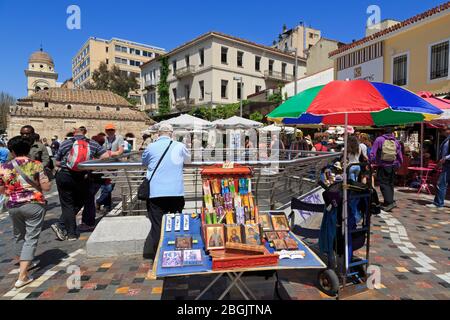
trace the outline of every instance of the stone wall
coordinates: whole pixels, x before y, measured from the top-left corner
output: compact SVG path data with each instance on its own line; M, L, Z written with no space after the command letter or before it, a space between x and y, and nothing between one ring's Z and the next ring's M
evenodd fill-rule
M131 132L136 137L136 145L139 147L142 142L142 136L141 132L147 129L150 125L143 120L109 120L82 118L72 117L74 118L51 118L27 116L9 115L7 131L9 137L14 137L20 133L20 128L25 125L30 125L34 127L36 131L42 138L46 138L50 140L52 136L57 135L62 140L71 129L75 127L85 126L88 131L88 136L90 137L104 131L105 124L113 123L117 128L117 132L123 136Z

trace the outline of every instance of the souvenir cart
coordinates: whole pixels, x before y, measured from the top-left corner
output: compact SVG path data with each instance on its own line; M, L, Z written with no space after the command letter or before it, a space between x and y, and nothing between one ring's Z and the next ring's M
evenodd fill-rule
M219 299L223 299L232 288L236 287L246 300L257 298L241 278L245 272L291 269L324 269L326 266L319 257L291 232L286 215L282 212L259 212L252 191L252 168L234 165L224 166L218 165L202 169L203 201L202 213L198 215L188 213L164 216L162 226L161 239L153 270L155 276L159 278L196 275L217 274L213 281L199 294L198 300L222 277L227 276L231 281Z

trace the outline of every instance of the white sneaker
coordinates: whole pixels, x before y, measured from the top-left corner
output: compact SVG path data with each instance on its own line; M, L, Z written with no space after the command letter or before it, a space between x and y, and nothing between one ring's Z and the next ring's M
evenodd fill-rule
M17 280L15 284L15 288L18 289L23 287L29 284L35 280L31 277L28 278L28 279L24 281L20 280Z
M440 207L436 206L433 202L433 204L427 204L426 207L432 209L443 210L444 208L445 207Z

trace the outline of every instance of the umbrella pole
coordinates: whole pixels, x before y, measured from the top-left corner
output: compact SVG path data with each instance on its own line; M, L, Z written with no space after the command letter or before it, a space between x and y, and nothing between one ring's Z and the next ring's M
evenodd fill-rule
M421 126L421 132L420 149L420 167L423 168L424 162L424 150L423 146L424 140L424 124L422 121ZM422 174L421 175L422 177Z
M348 203L347 184L347 171L348 165L347 167L348 144L348 129L347 131L348 123L348 113L345 113L344 141L344 155L343 164L344 162L343 169L343 225L343 234L345 241L345 253L344 257L345 261L345 267L346 275L348 272L348 260L349 255L348 248L348 206L347 201Z

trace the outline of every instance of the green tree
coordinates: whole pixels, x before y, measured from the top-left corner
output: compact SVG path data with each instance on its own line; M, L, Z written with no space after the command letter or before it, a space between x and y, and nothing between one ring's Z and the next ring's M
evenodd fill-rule
M167 56L161 56L160 59L161 66L160 71L160 80L158 86L158 102L159 114L162 115L168 114L170 111L170 100L169 85L167 80L169 73L169 64Z
M255 121L260 122L262 121L264 117L259 111L256 111L250 115L250 120L251 120Z
M268 101L273 103L276 104L280 104L283 102L283 98L282 91L283 85L281 84L279 84L277 89L273 94L268 97Z
M16 101L16 99L12 96L7 93L2 91L1 93L0 91L0 133L4 133L6 131L7 125L7 119L9 111L10 106L14 105Z
M240 109L240 103L233 103L231 104L217 105L214 109L209 106L205 106L199 107L191 111L190 114L197 117L210 121L221 119L225 119L229 118L238 114ZM243 106L247 106L249 102L246 100L243 101Z
M136 77L126 72L121 70L116 66L109 69L106 63L102 62L97 70L94 71L92 75L92 81L86 85L86 89L99 90L105 90L113 92L123 97L133 104L136 104L136 100L128 97L130 91L137 90L139 87L139 85Z

